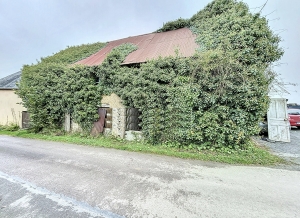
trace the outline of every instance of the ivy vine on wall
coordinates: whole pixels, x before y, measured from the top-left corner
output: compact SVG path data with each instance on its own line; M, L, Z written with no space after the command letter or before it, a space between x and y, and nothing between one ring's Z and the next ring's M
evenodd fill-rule
M92 67L75 66L69 65L88 56L98 51L106 45L104 42L77 46L72 46L49 57L43 58L37 64L31 65L25 65L22 69L22 76L17 93L22 99L23 104L31 114L31 126L33 130L37 132L46 129L55 129L62 128L65 115L65 113L72 113L73 119L85 130L89 129L97 116L96 106L101 98L101 93L96 85L97 79Z
M252 135L258 132L258 121L265 115L268 105L268 87L274 78L269 66L283 55L283 50L279 47L280 37L272 32L269 27L266 19L258 14L252 14L245 3L232 0L214 0L190 19L180 19L166 23L158 32L168 31L188 26L197 36L196 41L200 48L191 58L182 58L178 56L162 58L135 65L121 66L122 62L128 54L137 48L131 44L124 44L112 50L105 60L101 65L92 67L82 66L69 66L69 64L88 54L77 50L73 60L71 52L62 64L60 56L44 58L40 63L30 66L24 66L20 86L18 93L23 100L24 104L32 115L34 126L38 131L44 128L61 128L65 113L71 113L75 122L79 123L82 128L89 131L93 122L97 117L97 108L103 95L114 93L120 96L127 107L139 108L142 113L142 128L145 139L153 144L164 143L171 143L177 146L187 146L195 148L218 148L222 147L237 148L243 148L247 143ZM105 44L98 44L97 50Z

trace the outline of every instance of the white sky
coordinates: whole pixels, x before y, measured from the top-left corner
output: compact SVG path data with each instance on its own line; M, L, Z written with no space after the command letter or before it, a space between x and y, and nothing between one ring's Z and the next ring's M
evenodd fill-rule
M189 18L194 14L205 7L212 0L90 0L0 0L0 78L19 71L24 64L36 63L41 57L45 57L64 49L68 46L99 42L104 42L136 35L150 33L161 27L166 22L180 18ZM283 38L281 45L285 51L283 58L278 62L282 63L275 69L286 83L298 83L298 86L288 86L289 94L284 95L292 102L300 103L300 95L298 91L300 86L300 72L298 64L300 60L300 0L269 0L261 14L267 15L271 29ZM252 12L259 12L257 8L263 5L268 0L244 0L249 6Z

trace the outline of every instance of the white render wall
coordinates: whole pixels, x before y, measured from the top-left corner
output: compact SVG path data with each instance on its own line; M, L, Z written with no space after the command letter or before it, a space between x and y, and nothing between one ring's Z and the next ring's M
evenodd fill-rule
M23 101L16 95L14 90L10 90L2 89L0 91L0 125L5 125L16 124L22 127L22 111L26 111L27 109L23 107L20 103Z

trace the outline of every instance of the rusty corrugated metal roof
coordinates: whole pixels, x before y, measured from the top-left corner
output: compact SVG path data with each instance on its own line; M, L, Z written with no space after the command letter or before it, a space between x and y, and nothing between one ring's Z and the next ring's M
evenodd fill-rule
M82 60L75 63L75 64L79 64L91 66L100 65L104 60L109 53L113 48L125 43L131 43L136 45L138 49L128 55L122 64L142 63L143 62L160 57L175 56L175 50L179 50L179 55L183 57L188 57L193 55L195 51L198 46L195 42L196 36L187 28L184 28L176 30L160 33L153 33L142 35L130 37L109 42L105 47L96 53Z

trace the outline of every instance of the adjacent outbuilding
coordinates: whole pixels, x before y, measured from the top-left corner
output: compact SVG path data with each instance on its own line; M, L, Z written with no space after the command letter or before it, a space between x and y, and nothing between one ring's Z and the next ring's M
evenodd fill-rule
M15 73L0 79L0 125L8 125L17 124L19 127L24 128L28 127L29 120L29 116L26 109L20 104L22 101L14 91L18 88L16 84L20 81L21 75L21 71L16 73Z

